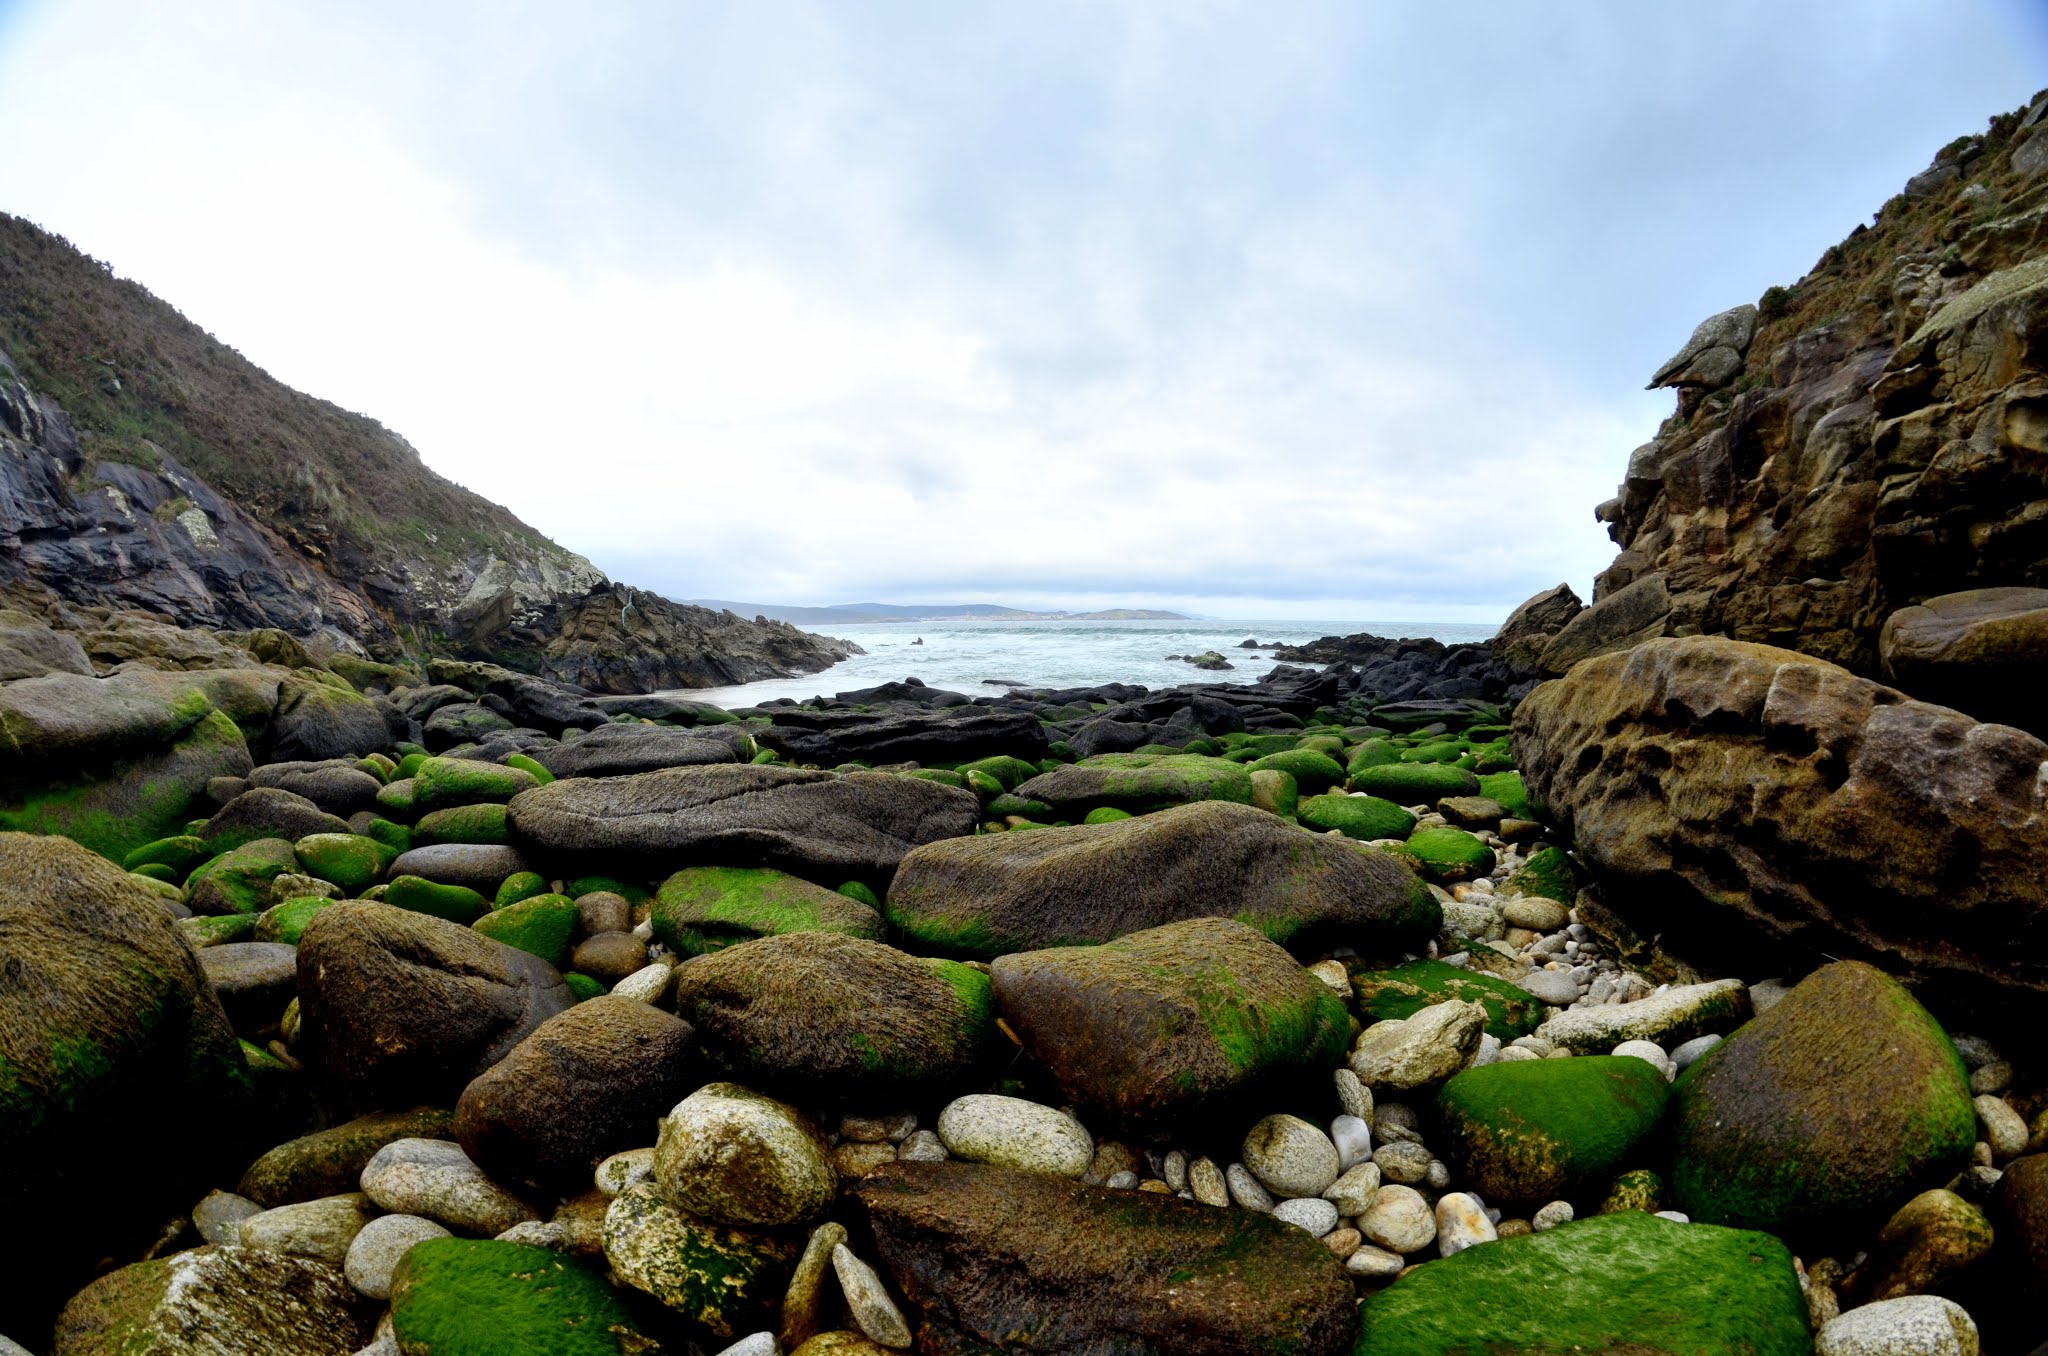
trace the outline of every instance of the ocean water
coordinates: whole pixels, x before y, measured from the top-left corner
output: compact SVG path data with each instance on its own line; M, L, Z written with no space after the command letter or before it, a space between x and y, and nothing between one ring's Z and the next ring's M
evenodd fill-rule
M1254 682L1273 667L1271 644L1301 644L1326 636L1367 632L1380 636L1429 637L1448 643L1484 641L1498 629L1493 625L1356 621L1039 621L985 620L889 623L827 627L826 632L861 645L866 651L817 674L690 692L688 696L730 708L781 698L807 699L915 676L930 686L977 696L999 694L1007 688L987 684L993 678L1053 689L1124 681L1156 689L1191 682ZM1233 670L1209 672L1165 658L1173 654L1197 654L1214 649L1233 662ZM1249 637L1269 646L1252 652L1236 648Z

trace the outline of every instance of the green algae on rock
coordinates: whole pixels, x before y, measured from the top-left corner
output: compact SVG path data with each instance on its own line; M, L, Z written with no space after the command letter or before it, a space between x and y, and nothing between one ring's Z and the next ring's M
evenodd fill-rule
M1438 1094L1437 1110L1445 1135L1444 1150L1460 1181L1489 1202L1534 1205L1575 1193L1623 1168L1659 1125L1669 1092L1663 1074L1647 1061L1627 1056L1583 1056L1570 1059L1500 1062L1466 1070L1448 1080Z
M1223 759L1183 754L1099 754L1027 780L1014 789L1017 795L1047 803L1063 816L1078 817L1095 808L1112 807L1138 814L1201 801L1251 802L1250 774L1246 766Z
M1480 778L1469 772L1446 764L1393 762L1360 768L1349 775L1346 785L1348 789L1381 797L1402 805L1431 804L1448 796L1465 796L1481 794Z
M452 1112L440 1108L422 1107L403 1111L374 1113L292 1139L269 1149L245 1170L234 1191L266 1208L335 1195L357 1189L363 1169L380 1148L402 1138L451 1138Z
M1496 862L1494 851L1476 836L1462 829L1438 827L1418 830L1409 836L1406 846L1422 863L1425 872L1432 880L1455 881L1484 876L1491 872Z
M411 775L413 807L422 813L478 803L504 803L520 792L541 784L532 774L509 766L450 757L430 757L422 761Z
M1405 1019L1429 1005L1455 999L1478 1002L1487 1010L1486 1031L1505 1043L1533 1032L1547 1013L1545 1005L1516 984L1483 973L1425 959L1391 969L1375 969L1354 960L1346 965L1361 1016L1368 1021Z
M1274 770L1285 772L1293 776L1303 795L1316 795L1343 782L1346 774L1343 767L1327 753L1309 748L1300 748L1266 755L1248 765L1251 771Z
M783 872L763 867L693 867L674 873L660 886L650 915L656 938L683 956L699 955L762 937L801 932L828 932L879 941L883 934L883 919L872 907L841 890L831 890Z
M1320 1075L1343 1061L1351 1026L1340 996L1257 930L1232 920L1204 917L1141 931L1098 946L1056 948L1002 956L992 966L995 996L1029 1056L1049 1071L1067 1097L1125 1124L1154 1124L1180 1115L1205 1115L1246 1100L1290 1075Z
M1813 1349L1805 1301L1790 1251L1770 1234L1663 1220L1638 1212L1573 1221L1543 1232L1489 1242L1417 1267L1363 1304L1354 1356L1441 1356L1448 1352L1625 1352L1638 1356L1809 1356Z
M482 802L432 811L422 816L412 828L413 842L419 846L454 843L469 844L504 845L510 842L505 805L493 802Z
M1679 1208L1698 1220L1793 1233L1874 1223L1924 1186L1938 1185L1967 1162L1976 1137L1976 1119L1964 1065L1941 1027L1898 981L1861 962L1841 960L1816 971L1773 1007L1730 1035L1685 1071L1673 1088L1673 1188Z
M1538 847L1509 877L1504 887L1504 892L1538 896L1557 901L1569 907L1576 901L1579 885L1579 873L1564 849L1553 845Z
M292 843L276 838L257 838L227 851L195 870L187 881L187 900L194 912L206 914L258 914L271 903L270 885L279 875L301 870Z
M1304 826L1318 830L1336 830L1355 840L1407 839L1416 824L1415 816L1397 804L1375 796L1334 793L1314 796L1302 800L1296 805L1295 815Z
M494 1356L507 1352L534 1353L538 1356L644 1356L662 1349L643 1329L622 1296L597 1268L560 1251L508 1242L450 1237L428 1239L414 1245L400 1262L391 1282L392 1329L405 1356Z
M339 834L322 833L300 838L293 847L304 873L329 882L354 895L378 882L399 853L391 846L369 837L351 833Z
M642 1182L617 1195L607 1210L603 1223L604 1253L617 1276L724 1342L772 1325L801 1249L800 1240L777 1231L732 1229L697 1220L675 1209L652 1182Z
M436 883L417 876L401 875L388 884L383 901L394 907L464 924L472 923L486 912L487 905L482 894L465 886Z
M477 917L471 925L473 930L533 955L559 969L565 963L580 916L575 902L564 895L541 893Z

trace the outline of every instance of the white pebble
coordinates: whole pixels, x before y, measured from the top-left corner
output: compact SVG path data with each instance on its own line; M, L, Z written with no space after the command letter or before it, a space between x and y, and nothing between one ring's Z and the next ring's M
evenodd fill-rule
M1655 1211L1655 1217L1665 1219L1676 1223L1685 1224L1690 1224L1690 1217L1683 1212L1672 1210Z
M1499 1237L1496 1228L1477 1198L1467 1193L1451 1192L1440 1198L1435 1209L1435 1223L1440 1256L1448 1257L1476 1244L1493 1241Z
M1532 1228L1539 1232L1546 1231L1559 1225L1570 1222L1574 1219L1574 1210L1570 1202L1563 1200L1555 1200L1538 1209L1531 1218Z
M1318 1198L1291 1198L1278 1203L1271 1212L1274 1217L1301 1228L1319 1238L1331 1232L1337 1227L1340 1216L1338 1207L1330 1201Z
M782 1356L775 1332L763 1331L747 1336L718 1352L715 1356Z
M1435 1215L1425 1198L1411 1187L1389 1184L1380 1189L1369 1208L1358 1220L1358 1229L1371 1242L1392 1252L1407 1254L1417 1252L1431 1244L1436 1238Z
M1362 1245L1345 1260L1346 1270L1357 1276L1382 1278L1396 1276L1406 1264L1402 1256L1371 1245Z
M888 1294L875 1270L841 1243L833 1247L833 1266L844 1298L859 1330L878 1345L907 1350L912 1345L912 1333L901 1311Z
M1999 1162L2015 1157L2024 1152L2029 1138L2029 1132L2025 1120L2002 1098L1990 1095L1979 1095L1973 1101L1985 1142L1990 1145L1994 1161Z
M1977 1356L1979 1345L1978 1329L1965 1310L1948 1299L1930 1295L1916 1295L1867 1304L1840 1315L1821 1328L1815 1339L1815 1356Z
M1241 1208L1261 1212L1270 1212L1276 1203L1266 1190L1241 1163L1232 1163L1225 1172L1225 1179L1230 1198Z
M1616 1056L1639 1058L1653 1065L1669 1081L1676 1076L1674 1061L1661 1047L1651 1041L1638 1039L1621 1042L1610 1052Z
M1370 1091L1350 1068L1339 1068L1333 1075L1336 1094L1343 1113L1370 1122L1373 1114L1373 1099Z
M1375 1163L1367 1162L1348 1170L1323 1193L1325 1199L1331 1201L1342 1215L1353 1217L1364 1214L1369 1208L1381 1184L1381 1171Z
M1364 1119L1355 1115L1345 1114L1335 1118L1330 1125L1330 1137L1339 1152L1341 1172L1346 1171L1370 1159L1373 1151L1370 1126Z

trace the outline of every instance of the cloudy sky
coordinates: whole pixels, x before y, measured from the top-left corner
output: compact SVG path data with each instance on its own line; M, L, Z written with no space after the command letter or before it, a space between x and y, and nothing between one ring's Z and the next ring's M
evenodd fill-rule
M388 423L440 472L500 502L619 578L674 594L778 602L990 600L1031 605L1156 604L1232 616L1486 621L1561 578L1584 590L1613 551L1590 514L1673 401L1640 386L1700 318L1796 278L1951 140L2048 85L2048 10L2027 0L1494 3L593 4L0 1L0 206L68 236L288 382Z

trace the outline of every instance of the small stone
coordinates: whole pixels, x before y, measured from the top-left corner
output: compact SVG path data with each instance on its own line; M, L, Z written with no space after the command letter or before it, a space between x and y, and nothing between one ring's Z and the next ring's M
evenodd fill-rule
M609 1196L616 1196L637 1183L651 1179L654 1171L654 1151L652 1146L624 1151L607 1157L598 1164L594 1174L595 1188Z
M610 991L612 996L651 1005L660 1003L667 993L674 974L674 968L662 962L653 962L620 979Z
M1450 1184L1450 1173L1447 1165L1440 1160L1432 1159L1425 1174L1424 1184L1430 1191L1444 1191Z
M1332 1202L1342 1216L1357 1217L1368 1210L1381 1185L1381 1171L1376 1164L1369 1162L1348 1170L1324 1192L1324 1198Z
M1363 1237L1356 1228L1342 1227L1323 1235L1321 1240L1326 1249L1341 1260L1347 1258L1363 1244Z
M375 1300L389 1300L394 1272L406 1254L416 1243L432 1238L449 1237L449 1231L438 1223L416 1215L390 1214L369 1221L349 1244L344 1263L344 1270L350 1285L360 1294Z
M1354 1072L1347 1067L1335 1071L1333 1078L1339 1104L1343 1114L1357 1117L1370 1123L1373 1116L1373 1096Z
M1369 1209L1358 1218L1357 1226L1365 1238L1378 1246L1403 1255L1417 1252L1430 1245L1436 1239L1436 1226L1434 1213L1423 1195L1404 1185L1387 1185L1378 1191Z
M1412 1107L1399 1102L1388 1102L1378 1105L1372 1123L1375 1137L1382 1145L1395 1142L1421 1142L1420 1117Z
M1507 899L1502 907L1502 917L1507 924L1541 933L1551 933L1565 927L1570 919L1564 904L1541 896L1522 895Z
M886 1142L879 1143L848 1141L840 1144L833 1149L832 1158L835 1169L843 1177L858 1179L866 1176L885 1164L898 1162L898 1150L896 1145Z
M1315 1125L1292 1115L1279 1114L1267 1116L1254 1125L1243 1143L1243 1163L1261 1184L1280 1197L1318 1197L1337 1177L1343 1169L1339 1147Z
M1338 1207L1327 1199L1301 1197L1282 1200L1271 1211L1274 1217L1301 1228L1319 1238L1336 1229L1340 1216Z
M1203 1157L1191 1161L1188 1170L1188 1188L1198 1202L1213 1207L1228 1207L1231 1203L1225 1175L1210 1158Z
M196 1230L207 1243L226 1246L239 1245L241 1224L245 1220L264 1211L264 1207L242 1196L219 1190L213 1190L195 1206L191 1217Z
M1094 1145L1089 1133L1070 1117L1053 1108L1027 1100L991 1094L975 1094L957 1099L942 1110L937 1123L938 1136L952 1156L969 1161L1075 1178L1085 1175L1093 1162Z
M1184 1150L1174 1149L1166 1154L1161 1165L1161 1177L1172 1192L1178 1192L1186 1189L1188 1185L1188 1174L1189 1158Z
M714 1356L783 1356L775 1334L767 1330L752 1334L720 1350Z
M466 1234L493 1237L521 1221L541 1218L530 1206L487 1177L456 1144L447 1141L415 1138L397 1140L378 1150L361 1173L361 1190L382 1209L391 1213L419 1215Z
M1400 1142L1381 1146L1373 1155L1372 1162L1377 1166L1384 1181L1413 1186L1425 1182L1434 1158L1427 1148L1415 1142Z
M1346 1270L1355 1276L1383 1279L1397 1276L1406 1264L1404 1258L1398 1254L1369 1244L1360 1246L1347 1256L1345 1262Z
M1119 1190L1129 1190L1139 1187L1140 1179L1136 1171L1122 1170L1111 1175L1104 1184L1107 1188Z
M1879 1231L1864 1262L1848 1278L1843 1288L1845 1297L1860 1304L1917 1294L1942 1292L1980 1263L1992 1250L1994 1231L1983 1210L1955 1192L1938 1189L1920 1193L1899 1209Z
M840 1134L843 1139L866 1143L883 1143L900 1144L918 1129L918 1118L914 1112L901 1111L878 1115L860 1115L849 1113L841 1117Z
M949 1156L942 1142L934 1131L927 1129L919 1129L912 1132L899 1147L899 1161L910 1162L930 1162L945 1161Z
M1424 1008L1403 1021L1383 1020L1365 1029L1348 1059L1351 1070L1369 1087L1412 1089L1440 1082L1462 1069L1476 1049L1486 1024L1486 1008L1477 1002L1453 999Z
M1503 1047L1495 1061L1507 1063L1511 1062L1534 1061L1543 1057L1528 1049L1516 1046Z
M1373 1150L1370 1125L1362 1118L1347 1114L1336 1117L1331 1123L1330 1138L1338 1151L1341 1171L1347 1171L1359 1164L1370 1160Z
M1547 1005L1564 1008L1577 1001L1581 994L1580 987L1567 971L1538 969L1521 978L1520 987Z
M1930 1294L1876 1302L1841 1314L1815 1334L1815 1356L1978 1356L1978 1330L1966 1311L1952 1301Z
M1507 1218L1498 1222L1496 1229L1498 1238L1509 1238L1527 1236L1535 1231L1529 1220L1518 1218Z
M1498 1237L1496 1227L1476 1197L1461 1192L1450 1192L1441 1197L1436 1204L1435 1219L1438 1248L1441 1256L1448 1257L1476 1244L1493 1241Z
M1970 1087L1973 1094L1980 1095L2002 1093L2010 1084L2014 1075L2013 1065L2002 1059L1995 1059L1973 1070L1970 1075Z
M848 1233L844 1226L829 1221L818 1226L811 1234L794 1270L782 1303L779 1335L782 1346L794 1350L821 1329L821 1313L826 1295L825 1278L831 1267L836 1249L847 1241Z
M1721 1042L1722 1036L1709 1034L1681 1043L1670 1052L1670 1059L1674 1068L1681 1072Z
M776 1226L813 1219L829 1206L837 1192L837 1170L813 1124L796 1109L731 1082L707 1083L677 1105L659 1123L654 1177L668 1201L692 1216L728 1226Z
M1628 1040L1620 1043L1614 1047L1611 1053L1616 1056L1632 1057L1644 1060L1658 1069L1668 1082L1676 1076L1676 1068L1673 1060L1662 1048L1653 1042L1642 1040Z
M1327 984L1341 996L1348 1000L1352 993L1350 980L1348 972L1341 961L1333 960L1324 960L1307 967L1308 971Z
M1144 1164L1141 1156L1128 1144L1114 1140L1103 1140L1097 1142L1089 1170L1082 1180L1087 1185L1102 1185L1121 1172L1135 1173Z
M1256 1178L1242 1163L1231 1163L1224 1174L1230 1198L1240 1208L1262 1212L1271 1212L1275 1203L1273 1198Z
M1531 1218L1531 1227L1539 1233L1569 1222L1575 1218L1574 1209L1570 1202L1563 1200L1555 1200L1538 1209Z
M875 1270L842 1243L832 1249L833 1266L843 1294L856 1325L870 1340L891 1348L908 1349L912 1343L912 1334L901 1311L888 1294Z
M2028 1128L2023 1118L2002 1098L1990 1095L1978 1095L1973 1101L1984 1141L1991 1146L1994 1163L2010 1159L2024 1153L2029 1137Z
M276 1207L243 1220L239 1242L245 1247L276 1251L341 1266L357 1233L378 1213L368 1198L356 1192Z

